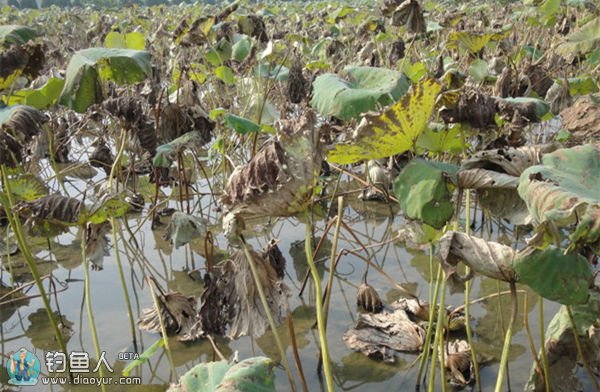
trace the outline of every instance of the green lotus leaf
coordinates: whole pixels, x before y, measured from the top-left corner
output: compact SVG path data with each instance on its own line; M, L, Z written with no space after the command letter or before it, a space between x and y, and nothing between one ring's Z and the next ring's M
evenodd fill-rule
M313 98L310 105L319 111L322 115L335 117L345 121L358 117L362 114L392 104L407 92L409 87L408 79L400 72L388 69L371 67L349 67L345 69L346 80L335 74L327 73L317 77L313 84Z
M454 214L454 207L451 201L452 194L449 185L449 178L456 177L458 166L439 162L433 162L420 159L414 159L406 166L394 181L394 192L400 203L402 210L406 216L412 219L417 219L437 229L441 229Z
M93 104L103 102L102 90L100 84L102 80L111 80L119 84L139 83L151 74L150 52L128 49L106 48L90 48L76 52L71 59L66 71L65 85L61 94L60 103L79 112L84 112Z
M7 47L14 44L20 45L25 43L35 38L37 35L36 31L28 27L19 25L4 25L0 27L0 45Z
M565 255L561 249L552 246L542 250L536 250L519 255L515 260L514 266L518 281L527 285L543 297L566 305L586 303L589 295L589 288L593 279L592 270L586 258L576 253Z
M591 20L578 30L566 36L564 42L559 45L556 49L557 52L563 56L568 57L580 54L586 54L598 48L600 44L600 18L596 17Z
M566 149L561 149L545 155L542 159L542 165L531 166L521 174L518 192L525 201L535 223L539 225L538 229L543 232L551 230L551 227L567 227L571 230L569 237L573 244L584 243L597 246L600 241L600 176L600 145L589 144Z

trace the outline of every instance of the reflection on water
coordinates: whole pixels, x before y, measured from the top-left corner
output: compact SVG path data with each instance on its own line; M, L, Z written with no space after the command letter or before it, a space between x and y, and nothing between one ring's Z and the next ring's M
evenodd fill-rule
M398 354L393 365L374 361L346 348L342 341L342 334L354 325L356 311L355 296L366 266L364 261L350 254L341 258L334 281L328 324L328 337L337 387L341 390L382 391L414 388L417 355ZM145 277L151 275L157 278L162 286L189 295L199 296L203 288L202 276L204 265L205 244L203 239L194 240L191 244L175 250L162 238L164 227L153 233L147 222L132 241L131 234L123 228L118 237L126 284L132 303L133 319L137 319L143 309L153 306ZM392 217L388 206L379 203L363 202L352 199L344 211L345 220L354 230L354 236L342 229L339 248L352 249L368 248L368 257L399 283L424 299L428 297L431 272L428 251L406 249L397 243L386 242L404 222L397 214ZM315 326L313 285L309 283L302 298L297 296L306 274L304 247L305 226L303 218L261 222L261 227L249 240L255 249L261 247L274 236L280 240L279 246L287 260L286 284L292 289L289 301L296 334L296 342L310 390L318 391L324 388L315 372L318 364L318 338ZM64 326L73 332L67 344L70 351L86 351L95 357L83 300L83 271L80 262L81 252L77 233L73 229L73 234L61 236L60 243L51 240L51 262L47 242L36 240L31 243L34 254L38 255L42 274L52 273L63 291L56 295ZM118 360L118 353L133 351L134 345L130 330L129 318L114 257L115 248L111 238L110 256L105 257L103 271L91 271L91 287L92 303L101 349L106 351L109 362L122 369L126 363ZM57 349L40 298L32 298L17 308L13 305L0 305L3 353L23 347L36 350L43 358L43 350ZM477 350L498 359L510 311L510 296L503 295L472 305L473 324ZM520 390L527 379L532 360L523 325L525 292L519 294L519 310L511 352L510 376L512 386ZM262 354L278 360L279 355L271 331L256 339L245 337L235 341L219 338L214 339L220 352L229 357L238 352L239 359ZM219 359L208 340L184 344L171 337L170 344L178 377L199 362ZM160 390L178 378L170 372L169 361L163 350L159 350L147 363L135 369L132 374ZM389 281L374 269L370 269L368 280L390 302L401 294ZM488 296L508 289L506 285L486 279L475 278L472 298ZM320 274L326 279L330 266L331 237L327 237L317 257ZM532 331L537 331L537 316L538 296L527 290L529 321ZM484 391L494 386L497 366L496 361L482 369ZM222 236L216 234L214 248L215 260L223 259L231 250ZM158 336L136 331L136 342L141 352L157 340ZM314 224L314 246L323 235L327 214L325 210ZM278 330L291 363L293 363L286 319ZM284 370L278 367L276 384L280 390L289 390ZM447 304L456 306L464 303L463 293L447 294ZM549 321L558 306L548 303L545 307L545 323ZM137 228L143 214L130 218L128 227ZM19 254L11 258L14 268L25 263ZM30 287L25 294L32 297L37 291ZM7 272L3 272L3 282L9 281ZM2 260L4 268L9 269L5 256ZM26 274L19 279L26 281L32 279ZM56 310L56 301L54 296L51 301ZM0 380L7 380L4 370ZM168 218L162 217L163 223L168 223Z

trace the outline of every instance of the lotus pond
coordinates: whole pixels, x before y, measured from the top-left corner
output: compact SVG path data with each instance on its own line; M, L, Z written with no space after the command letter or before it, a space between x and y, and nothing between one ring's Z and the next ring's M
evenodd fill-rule
M589 0L461 3L449 1L384 0L380 2L287 2L159 5L155 6L102 4L28 9L20 0L0 8L0 341L2 390L97 390L100 378L102 390L212 391L457 390L600 391L600 295L596 280L600 240L600 8ZM18 368L20 348L37 356L42 370L23 364L38 384L24 387Z

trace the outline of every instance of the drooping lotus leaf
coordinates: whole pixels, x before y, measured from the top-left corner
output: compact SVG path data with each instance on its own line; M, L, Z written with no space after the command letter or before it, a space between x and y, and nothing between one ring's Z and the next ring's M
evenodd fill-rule
M192 240L200 237L206 232L207 222L203 219L199 217L190 215L177 211L172 215L170 223L164 237L170 241L176 249Z
M273 361L265 357L253 357L240 362L230 364L225 361L202 363L197 365L182 376L179 383L169 388L168 392L264 392L275 391L273 367Z
M200 131L192 131L183 134L169 143L164 144L157 147L155 155L153 159L153 165L156 167L161 167L168 168L176 158L178 153L182 152L186 148L190 148L194 146L199 146L204 145L205 141Z
M400 72L388 69L371 67L346 67L345 72L347 80L335 74L327 73L320 76L313 82L313 98L310 105L319 111L323 116L332 116L346 121L360 116L360 114L386 106L394 102L407 92L409 85L408 79Z
M543 297L564 304L579 304L585 302L589 295L589 288L593 278L591 269L586 259L578 254L563 255L563 250L553 247L542 250L529 247L517 252L509 246L462 233L449 231L439 240L439 245L442 264L448 277L457 273L456 265L460 262L464 263L475 272L491 278L508 282L517 282L526 284Z
M542 250L534 250L530 252L524 252L515 259L514 266L518 281L527 285L543 297L567 305L587 302L589 294L589 288L593 279L592 270L586 258L576 253L565 255L561 249L552 246Z
M574 328L566 306L562 306L550 322L545 334L546 338L545 347L549 368L547 381L552 391L564 391L585 390L582 381L585 372L576 371L581 365L581 357L574 338ZM600 302L598 295L594 293L586 304L572 306L572 314L581 346L585 348L584 353L587 363L596 363L600 355L600 342L598 338L598 331L600 308ZM525 387L526 391L544 390L543 374L534 365L531 372L530 377Z
M236 132L240 134L245 134L260 131L261 127L254 122L245 118L241 117L231 114L227 114L225 117L225 124Z
M146 40L143 34L139 32L133 32L125 34L113 31L108 33L105 39L105 47L110 48L135 49L133 50L144 50L146 46Z
M4 25L0 27L0 45L7 47L14 44L21 45L36 37L37 35L36 31L28 27L19 25Z
M561 54L562 56L569 57L581 54L589 53L600 45L600 18L596 17L587 23L580 29L572 33L565 37L565 41L556 48L557 53Z
M338 144L328 155L328 160L335 163L344 164L355 163L362 160L384 158L413 149L419 137L426 127L435 105L436 98L441 90L441 85L433 79L426 79L414 86L410 93L406 94L401 100L387 108L383 112L375 114L366 114L354 137L348 143Z
M151 74L150 52L128 49L106 48L90 48L76 52L71 59L66 71L65 85L61 94L60 103L82 113L93 104L102 102L103 98L100 84L102 80L111 80L119 84L138 83Z
M503 39L508 35L509 31L499 32L484 32L462 31L457 31L449 34L447 46L450 49L461 47L473 54L479 53L489 42Z
M600 175L600 145L593 145L589 144L566 149L561 149L546 155L541 159L543 164L531 167L522 173L518 190L520 195L525 201L535 223L539 224L542 232L548 229L548 225L563 227L574 225L569 237L573 245L583 243L597 245L600 240Z
M11 105L21 104L30 106L40 110L45 109L57 102L61 94L61 92L64 86L64 80L60 78L50 78L43 86L37 89L25 89L15 92L8 97L8 104Z
M412 219L418 219L434 228L441 229L454 214L454 208L451 200L452 194L449 188L449 177L455 177L459 167L450 164L414 159L406 166L394 181L394 192L399 200L402 210L406 216Z

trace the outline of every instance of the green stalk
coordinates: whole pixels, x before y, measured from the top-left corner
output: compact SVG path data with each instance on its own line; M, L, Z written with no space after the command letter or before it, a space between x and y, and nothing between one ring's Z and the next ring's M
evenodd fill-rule
M479 372L479 368L476 356L476 352L473 344L472 333L470 322L470 295L472 283L471 279L465 282L465 313L467 342L469 346L476 381L477 389L481 392L482 390ZM466 204L465 217L466 221L465 228L465 233L470 236L470 191L467 189L466 198ZM466 274L468 275L471 269L467 266L466 269Z
M117 263L119 274L120 279L125 300L127 306L129 319L130 323L130 329L132 336L134 348L137 350L137 344L135 324L133 316L131 303L127 288L120 255L116 234L117 230L117 221L114 217L110 217L110 221L112 229L112 238L114 246L115 258Z
M172 353L168 339L168 336L165 324L155 291L154 290L153 282L152 278L148 277L147 280L151 293L155 309L156 309L159 320L161 331L162 338L164 342L164 346L169 362L172 372L175 378L177 378L177 374L176 369L173 358Z
M429 320L426 333L424 347L419 366L417 377L417 386L420 385L420 381L426 364L429 357L431 341L431 337L433 329L433 320L435 316L435 311L442 273L441 264L439 264L435 280L435 289L433 282L434 246L430 242L429 246L430 260L430 296L429 301L430 305L429 310Z
M428 387L428 392L433 392L435 385L435 378L437 358L438 353L437 352L439 346L440 348L440 341L443 342L443 337L442 339L444 322L445 310L445 302L446 282L447 284L445 273L441 280L441 295L435 334L433 348L429 378ZM446 382L443 376L445 368L445 364L442 363L442 386Z
M540 345L541 359L543 368L546 392L550 392L550 388L549 371L546 353L545 344L545 333L544 329L545 325L544 320L544 299L540 294L539 299L539 304L538 308L539 312L539 320L538 324L541 344Z
M270 308L257 272L254 260L243 238L239 237L243 248L243 250L249 264L260 299L266 314L278 348L285 369L289 380L292 391L296 391L296 388L287 357L280 337L277 331L277 326L273 317L270 311Z
M321 347L321 353L327 388L329 392L334 392L334 385L328 347L326 333L326 325L323 313L323 306L321 301L322 295L322 291L321 282L316 265L315 265L312 253L311 234L311 225L307 223L306 228L305 250L307 261L315 286L316 310L318 330Z
M571 305L566 305L566 309L571 323L572 329L577 351L580 358L591 380L594 385L595 391L600 391L600 386L597 380L594 372L590 366L582 348L576 324L573 314Z
M506 331L500 364L499 368L499 372L496 381L495 392L499 392L502 390L502 386L505 372L507 367L509 353L512 334L517 314L518 308L517 296L516 291L516 282L510 282L511 295L512 303L512 311L511 316L508 327Z
M82 228L83 236L83 240L81 244L82 254L82 258L84 273L84 292L86 308L93 343L97 359L101 355L99 342L93 314L90 291L90 287L89 266L86 253L86 232L85 227ZM100 377L105 377L104 369L101 365L99 368L99 373ZM101 388L103 392L106 392L106 386L102 383Z
M336 258L337 249L340 230L341 224L343 217L343 212L344 200L342 195L338 199L338 210L336 223L333 240L330 259L330 268L326 290L327 290L325 298L324 315L324 321L326 327L328 318L328 313L335 270L334 262Z
M1 175L5 190L5 195L0 194L2 198L2 203L6 206L5 210L7 218L12 229L16 236L19 248L22 252L40 294L50 322L56 338L59 344L61 352L67 354L66 344L50 304L49 297L46 293L39 274L36 263L25 240L23 230L19 219L12 214L13 203L10 185L8 179L5 166L0 164Z

